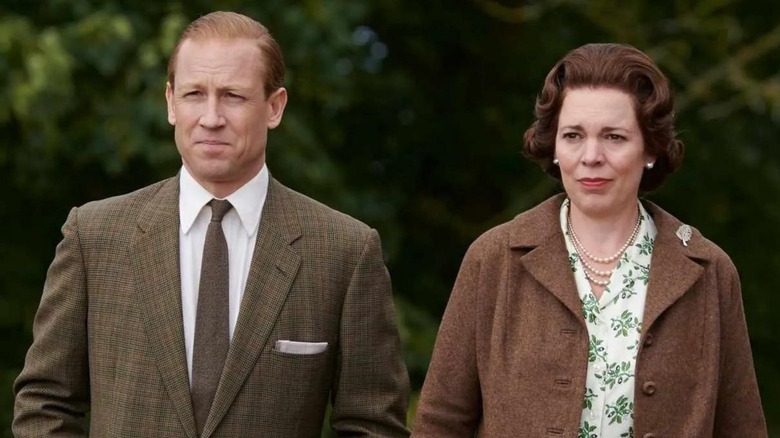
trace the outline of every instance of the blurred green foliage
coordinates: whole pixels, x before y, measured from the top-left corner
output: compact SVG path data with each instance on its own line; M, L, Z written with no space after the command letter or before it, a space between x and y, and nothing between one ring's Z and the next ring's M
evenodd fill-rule
M547 0L436 0L222 1L81 0L4 0L0 5L0 169L8 199L0 210L0 220L6 231L0 245L0 387L7 388L0 400L0 424L9 424L12 413L11 385L22 366L45 274L69 207L91 200L123 193L176 173L179 163L164 109L165 64L180 31L192 19L215 8L235 10L257 18L272 30L285 52L290 100L282 126L270 135L269 166L275 176L288 185L367 222L380 231L393 280L406 359L416 392L422 384L440 317L464 251L480 233L541 201L560 189L519 154L522 135L531 120L534 99L549 68L569 50L587 42L628 42L650 53L671 79L677 91L678 129L687 146L684 168L650 199L705 233L730 254L739 270L763 401L772 436L780 436L780 324L772 309L780 308L780 255L771 249L780 242L780 150L777 146L780 121L780 3L771 1L703 0Z

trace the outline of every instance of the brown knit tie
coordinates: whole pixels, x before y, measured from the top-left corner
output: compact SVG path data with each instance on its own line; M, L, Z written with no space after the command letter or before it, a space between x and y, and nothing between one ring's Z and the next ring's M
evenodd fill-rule
M229 346L229 276L228 249L221 222L224 216L233 206L227 201L211 199L212 216L207 230L203 254L200 281L195 328L192 371L193 372L191 393L198 434L202 432L211 407L227 355Z

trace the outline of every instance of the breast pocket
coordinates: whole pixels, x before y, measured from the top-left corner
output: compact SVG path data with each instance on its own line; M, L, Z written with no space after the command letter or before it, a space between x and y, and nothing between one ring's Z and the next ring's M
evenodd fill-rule
M267 398L276 408L279 417L289 417L289 421L294 422L301 420L302 414L310 415L317 412L323 412L327 404L329 391L333 377L333 362L330 348L325 351L314 354L297 354L281 352L271 349L263 353L259 365L255 371L256 377L266 389Z

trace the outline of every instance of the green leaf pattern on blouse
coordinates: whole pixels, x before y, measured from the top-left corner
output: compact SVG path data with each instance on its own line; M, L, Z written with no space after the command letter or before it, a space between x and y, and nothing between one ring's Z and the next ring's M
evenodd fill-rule
M639 346L646 293L649 280L650 263L657 229L640 202L640 230L636 240L619 259L614 272L600 299L596 299L583 272L583 267L567 232L567 222L569 203L567 199L561 209L561 224L569 255L569 261L582 305L582 311L588 330L589 347L586 384L578 438L607 438L612 437L633 438L634 393L636 360Z

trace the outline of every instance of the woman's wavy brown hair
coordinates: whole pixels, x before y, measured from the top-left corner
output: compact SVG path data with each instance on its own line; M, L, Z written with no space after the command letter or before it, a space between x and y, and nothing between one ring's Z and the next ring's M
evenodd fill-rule
M582 88L611 88L623 91L633 96L636 115L643 137L646 152L657 157L653 170L645 169L639 187L642 192L652 191L660 187L668 175L677 170L682 162L684 151L683 143L676 138L674 126L674 96L667 79L649 56L634 47L623 44L587 44L570 52L554 66L545 79L543 88L535 103L535 120L524 136L523 154L538 164L547 173L559 181L561 177L559 168L553 162L559 113L567 90Z

